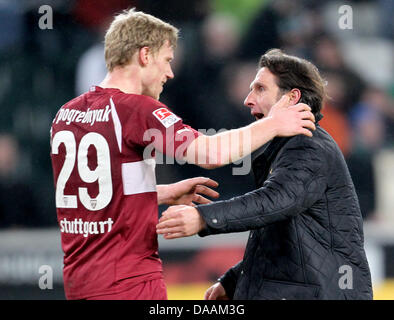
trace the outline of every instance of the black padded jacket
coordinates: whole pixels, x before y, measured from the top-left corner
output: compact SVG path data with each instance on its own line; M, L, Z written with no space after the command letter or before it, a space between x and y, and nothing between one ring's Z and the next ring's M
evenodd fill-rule
M318 126L312 138L301 135L289 138L276 138L252 154L252 166L257 189L242 196L197 207L208 226L198 234L204 236L223 233L251 231L244 255L243 260L229 270L219 279L231 299L239 299L373 299L370 271L364 248L363 222L355 189L344 158L336 143L325 130Z

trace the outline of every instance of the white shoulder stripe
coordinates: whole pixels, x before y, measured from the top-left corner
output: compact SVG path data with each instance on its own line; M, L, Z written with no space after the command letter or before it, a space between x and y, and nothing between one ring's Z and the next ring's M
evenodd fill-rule
M111 96L110 100L111 108L111 113L114 125L115 133L119 149L120 153L122 152L122 129L120 121L113 101Z

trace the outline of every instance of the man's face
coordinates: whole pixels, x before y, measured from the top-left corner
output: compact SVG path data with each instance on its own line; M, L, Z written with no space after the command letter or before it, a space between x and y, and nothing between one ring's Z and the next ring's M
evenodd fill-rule
M268 68L262 67L258 72L255 78L252 82L250 86L250 91L248 95L244 101L245 106L251 109L251 113L257 120L267 116L271 108L281 97L280 90L275 81L275 76L270 72Z
M174 51L172 47L167 40L163 45L158 52L154 53L150 53L150 58L151 58L147 67L146 77L143 82L142 94L152 97L158 100L162 91L164 85L168 79L172 79L174 76L171 66L171 62L174 57Z

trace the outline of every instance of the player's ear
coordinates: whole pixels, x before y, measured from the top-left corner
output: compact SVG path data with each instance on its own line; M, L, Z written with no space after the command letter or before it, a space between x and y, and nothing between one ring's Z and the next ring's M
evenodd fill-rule
M150 57L149 56L150 52L150 48L146 46L141 48L138 51L138 58L139 62L142 66L146 66L149 62Z
M294 88L288 93L289 99L290 97L289 103L290 105L294 105L298 103L300 101L301 97L301 92L298 88Z

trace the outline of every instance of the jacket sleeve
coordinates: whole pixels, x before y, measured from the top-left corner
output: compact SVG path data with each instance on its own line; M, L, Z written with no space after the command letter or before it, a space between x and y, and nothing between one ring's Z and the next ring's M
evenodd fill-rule
M199 232L200 236L222 233L239 232L260 228L295 216L309 208L319 199L325 190L327 165L324 158L322 147L311 138L300 136L296 136L288 141L278 154L273 165L273 170L268 176L262 187L246 194L230 199L196 207L206 223L206 228Z
M225 274L221 276L218 280L222 285L224 288L229 299L233 299L233 298L235 291L236 285L239 275L241 269L242 261L240 261L240 262L228 270Z

